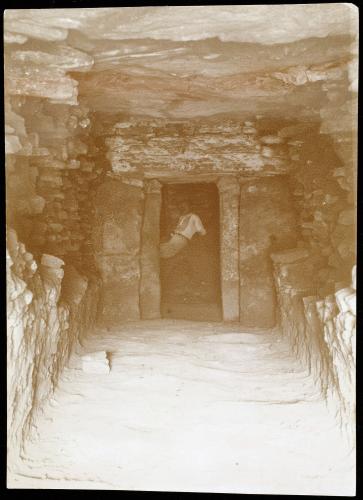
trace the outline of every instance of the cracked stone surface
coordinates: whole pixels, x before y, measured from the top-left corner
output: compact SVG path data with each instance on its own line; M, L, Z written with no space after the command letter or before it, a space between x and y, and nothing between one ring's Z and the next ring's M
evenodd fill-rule
M6 11L7 30L12 33L41 39L62 40L67 36L67 29L77 29L95 39L123 40L141 37L140 33L146 31L149 38L179 40L197 40L205 38L218 37L225 41L259 42L269 44L294 41L312 36L324 36L344 33L351 28L356 18L353 4L327 5L310 5L242 6L200 6L154 7L113 9L107 8L85 9L42 9L42 23L40 23L38 10L32 9L21 11L11 10ZM229 24L229 31L225 30L225 24ZM306 24L306 16L310 18ZM109 29L105 30L106 22Z
M120 112L179 120L224 113L251 115L260 113L294 117L301 112L314 118L315 110L325 98L324 83L338 83L349 78L353 90L357 88L357 43L354 39L358 22L357 11L352 4L310 5L167 7L77 9L10 9L5 12L5 85L11 95L37 96L76 106L79 98L85 99L92 109L99 112Z
M114 329L99 331L84 344L82 350L73 356L52 399L37 423L40 435L34 434L26 446L22 461L9 472L9 486L17 488L61 488L153 490L286 494L329 495L354 495L354 454L342 436L306 369L294 358L277 330L253 330L240 332L238 326L178 321L151 321L133 323ZM110 374L90 374L82 371L81 355L102 350L109 352L111 368Z

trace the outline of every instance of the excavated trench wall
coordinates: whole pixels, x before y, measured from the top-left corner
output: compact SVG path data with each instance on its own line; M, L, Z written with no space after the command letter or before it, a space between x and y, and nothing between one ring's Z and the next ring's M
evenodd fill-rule
M306 124L282 129L279 134L288 140L292 169L290 175L290 185L298 218L300 238L298 247L294 250L272 254L282 333L289 338L293 351L309 368L344 430L353 438L355 417L356 282L356 137L354 133L354 113L347 114L345 109L331 105L323 109L320 126L310 127ZM346 133L348 126L352 131Z
M8 448L15 461L21 450L22 444L33 428L35 420L45 401L50 398L70 354L86 333L91 333L95 321L99 298L100 280L94 261L91 236L92 230L92 191L102 179L102 167L97 166L97 148L89 139L90 121L86 107L55 103L43 98L7 95L5 103L6 137L7 240L8 390Z

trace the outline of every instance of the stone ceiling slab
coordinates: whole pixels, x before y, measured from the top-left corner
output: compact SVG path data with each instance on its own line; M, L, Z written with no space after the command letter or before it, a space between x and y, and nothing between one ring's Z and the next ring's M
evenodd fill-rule
M356 54L354 49L357 19L357 10L351 4L317 4L307 5L168 7L144 7L128 8L7 10L5 14L5 85L10 94L50 98L76 105L78 96L92 111L141 115L181 120L227 113L246 115L260 113L291 116L298 112L313 117L315 106L326 99L324 85L326 81L334 86L355 78Z
M252 42L268 44L287 43L315 36L322 37L347 33L355 30L357 22L357 8L350 4L315 4L311 5L195 6L150 7L135 7L86 9L47 9L7 10L5 18L6 28L14 33L43 38L47 35L59 39L65 29L78 29L91 38L118 40L137 38L143 33L143 37L181 41L218 37L223 41ZM27 22L32 24L33 32L26 28Z

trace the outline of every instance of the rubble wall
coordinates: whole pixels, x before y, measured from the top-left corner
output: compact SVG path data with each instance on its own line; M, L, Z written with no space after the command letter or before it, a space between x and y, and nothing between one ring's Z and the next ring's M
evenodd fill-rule
M20 149L8 148L6 152L7 220L34 255L39 256L43 253L50 253L79 266L94 268L92 241L93 195L105 172L97 150L97 145L90 138L91 121L88 116L88 109L83 106L73 106L65 104L53 104L38 98L24 97L8 97L5 106L5 122L14 132L13 136L19 138Z
M322 120L314 126L305 123L280 130L279 134L288 143L291 163L290 186L296 210L299 235L298 247L288 252L278 252L272 255L282 331L289 339L296 356L307 365L342 427L353 440L355 413L355 368L356 314L355 272L356 252L356 142L353 97L348 103L352 107L348 110L341 106L325 104L321 112ZM335 97L339 96L338 88L334 88ZM345 119L339 119L340 113Z
M91 121L86 106L59 96L42 96L37 85L42 83L34 79L32 92L23 89L18 93L6 87L5 102L5 129L7 226L7 291L8 387L8 436L9 466L15 465L25 439L35 430L36 416L51 396L71 352L86 334L90 334L95 323L99 300L100 279L95 264L92 244L93 194L105 173L95 142L90 139Z

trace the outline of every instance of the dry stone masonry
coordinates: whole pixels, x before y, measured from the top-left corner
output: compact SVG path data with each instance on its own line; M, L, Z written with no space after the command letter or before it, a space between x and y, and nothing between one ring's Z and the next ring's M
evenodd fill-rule
M307 369L345 434L354 443L356 308L356 236L357 64L356 15L350 4L294 5L294 15L288 6L227 6L154 8L134 9L74 9L7 10L5 17L4 52L5 74L5 127L7 230L8 385L8 434L12 468L23 454L24 443L37 432L37 419L75 353L81 353L84 340L98 327L111 328L139 320L163 319L160 247L164 192L166 186L209 184L217 191L218 285L222 321L242 329L275 329L289 345L291 355ZM113 373L106 351L101 349L82 360L84 373ZM172 208L179 217L176 199ZM206 226L214 222L206 216Z

